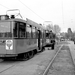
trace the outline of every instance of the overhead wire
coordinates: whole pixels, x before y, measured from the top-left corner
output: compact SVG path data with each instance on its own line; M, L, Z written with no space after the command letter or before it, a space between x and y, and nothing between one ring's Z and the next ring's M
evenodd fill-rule
M45 20L35 12L24 3L22 1L18 0L18 1L26 7L35 14L40 18L43 20Z
M3 8L10 9L2 4L0 4L0 6L5 7Z

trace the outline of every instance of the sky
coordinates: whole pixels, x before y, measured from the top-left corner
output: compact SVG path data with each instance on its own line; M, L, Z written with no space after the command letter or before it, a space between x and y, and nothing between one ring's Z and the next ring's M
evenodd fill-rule
M54 26L55 24L59 25L60 29L61 27L61 32L66 32L68 28L71 28L72 31L75 31L75 25L74 27L75 23L75 0L0 0L0 10L1 8L0 13L0 15L2 15L6 14L6 11L12 9L19 9L20 11L21 16L22 14L23 19L28 18L38 23L40 23L44 25L45 22L48 21L50 21Z

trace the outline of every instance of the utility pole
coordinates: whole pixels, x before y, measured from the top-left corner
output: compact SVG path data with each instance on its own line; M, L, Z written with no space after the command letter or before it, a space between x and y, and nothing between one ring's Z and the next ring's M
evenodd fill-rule
M64 24L64 12L63 8L64 10L63 5L63 0L61 1L62 7L62 16L63 26Z

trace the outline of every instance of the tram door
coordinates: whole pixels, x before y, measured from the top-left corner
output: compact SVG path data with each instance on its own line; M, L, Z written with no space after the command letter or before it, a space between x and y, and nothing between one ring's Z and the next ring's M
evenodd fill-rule
M42 31L38 30L38 48L40 51L40 45L41 37L40 39L41 32Z

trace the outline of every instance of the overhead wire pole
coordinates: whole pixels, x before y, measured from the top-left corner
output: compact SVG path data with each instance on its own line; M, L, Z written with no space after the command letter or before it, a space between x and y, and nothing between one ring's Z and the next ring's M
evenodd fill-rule
M62 16L63 26L64 24L64 15L63 4L63 0L61 1L62 3L61 2L62 6Z
M21 1L19 0L18 1L30 10L40 18L43 20L45 20L43 18L36 13L26 5Z

